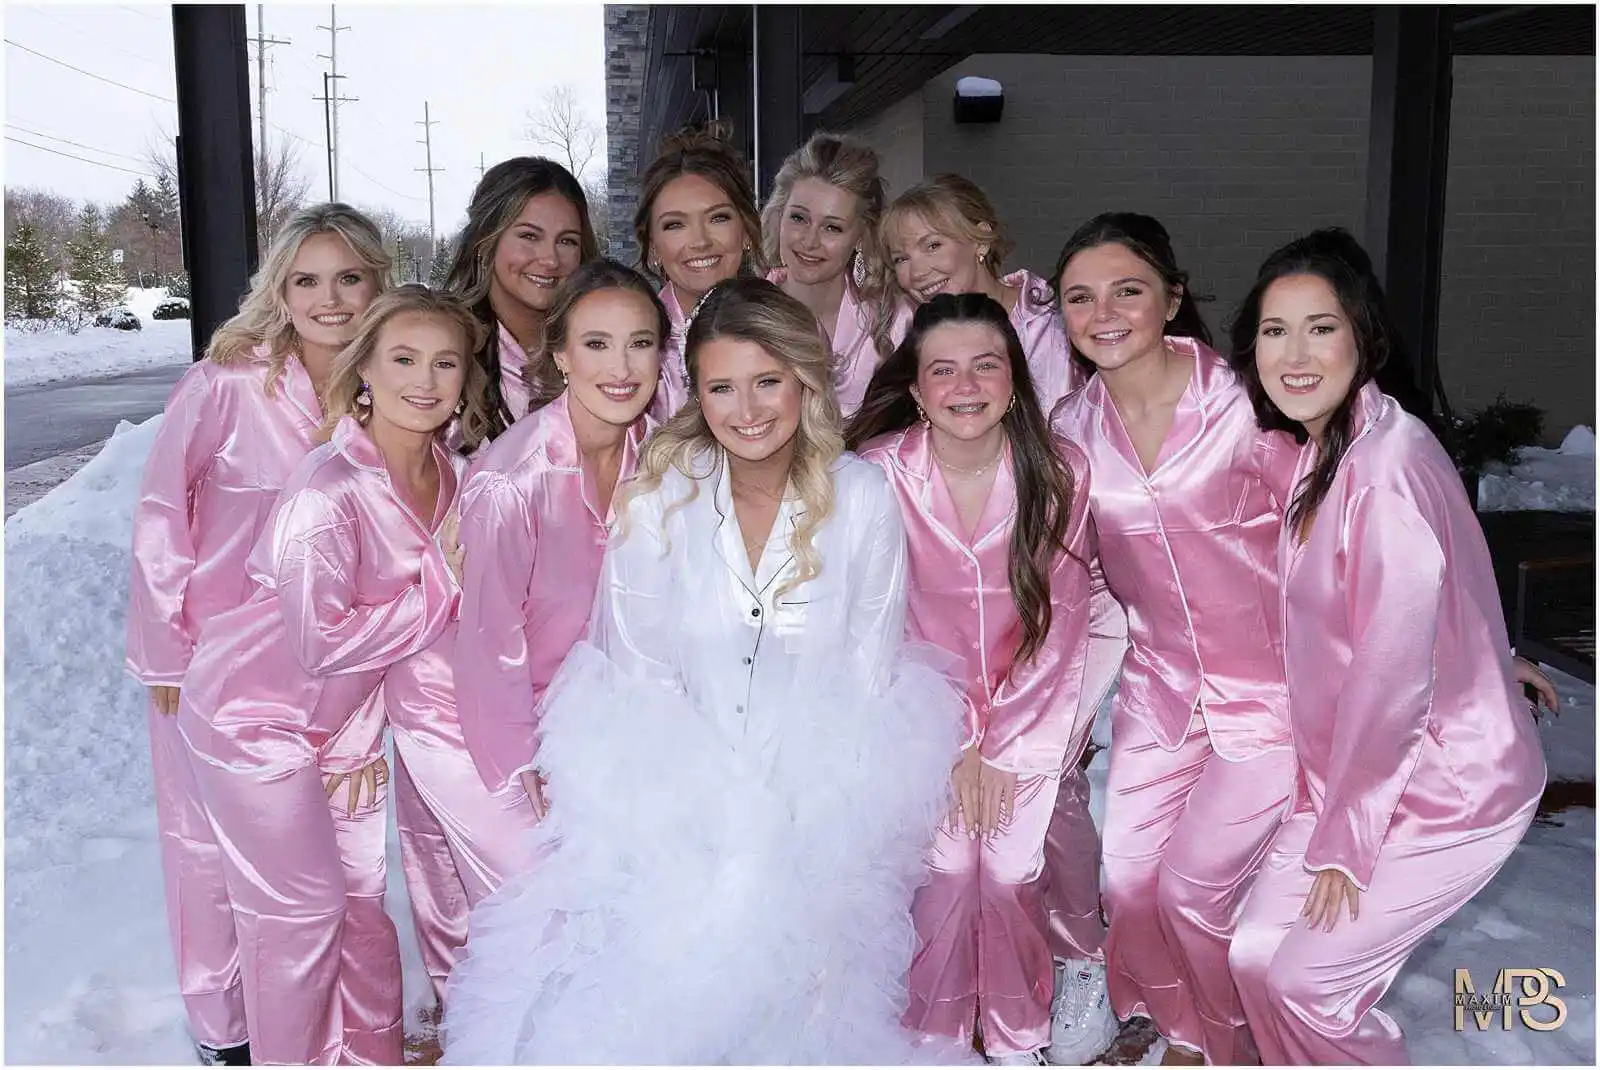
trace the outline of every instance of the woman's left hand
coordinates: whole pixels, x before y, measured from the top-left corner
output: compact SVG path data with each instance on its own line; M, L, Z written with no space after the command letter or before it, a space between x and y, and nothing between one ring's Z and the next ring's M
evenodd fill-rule
M385 757L380 756L376 761L360 769L353 775L335 773L325 776L324 785L327 796L331 799L341 783L348 782L349 788L347 804L347 815L353 817L360 804L363 784L367 786L369 804L376 804L378 797L378 789L389 781L389 771Z
M1552 713L1559 715L1560 700L1552 681L1528 659L1517 656L1513 658L1515 677L1519 685L1532 686L1537 693L1538 701L1532 704L1534 718L1538 719L1542 710L1547 709Z
M1336 869L1319 870L1300 916L1307 918L1312 929L1321 924L1324 932L1332 932L1339 919L1341 904L1347 902L1351 921L1357 920L1360 892L1356 885L1342 872Z

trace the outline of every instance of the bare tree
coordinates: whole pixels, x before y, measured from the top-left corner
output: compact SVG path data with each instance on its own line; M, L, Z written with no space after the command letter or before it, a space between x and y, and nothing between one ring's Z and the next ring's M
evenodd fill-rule
M566 84L545 90L540 106L527 113L526 137L535 144L550 150L553 158L566 164L571 173L581 181L585 180L602 147L603 132L582 108L572 87Z
M301 170L301 150L286 137L269 138L267 146L255 146L254 170L258 245L263 253L286 218L304 204L311 188L311 181ZM166 178L177 188L176 144L173 136L164 134L160 140L145 147L145 160L156 176Z

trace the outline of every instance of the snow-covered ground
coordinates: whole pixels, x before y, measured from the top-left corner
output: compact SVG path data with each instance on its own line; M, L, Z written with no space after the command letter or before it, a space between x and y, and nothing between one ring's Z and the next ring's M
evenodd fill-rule
M1595 508L1595 433L1590 427L1579 425L1570 431L1559 448L1554 450L1532 447L1521 449L1515 467L1496 466L1482 475L1479 486L1479 509L1483 512L1500 512L1522 510L1548 510L1566 512L1593 512Z
M189 320L153 320L150 315L156 305L168 296L165 288L130 288L124 305L141 319L141 331L120 331L105 327L85 326L76 335L63 330L33 331L6 324L4 337L5 345L0 361L6 387L117 374L162 365L188 362L193 358Z
M101 454L47 496L6 523L5 762L6 914L5 1058L12 1063L180 1063L192 1060L166 936L145 729L145 697L121 667L132 507L159 416L136 427L122 426ZM1384 1004L1406 1027L1416 1062L1594 1065L1595 812L1575 807L1536 826L1495 881L1414 954ZM1451 983L1456 968L1469 968L1481 992L1501 967L1553 967L1564 975L1568 1020L1560 1031L1500 1030L1454 1032ZM1552 780L1595 778L1594 689L1565 677L1558 679L1567 712L1543 728ZM410 1018L422 1002L426 989L391 839L389 907L402 936ZM1104 786L1102 754L1090 773L1098 790Z

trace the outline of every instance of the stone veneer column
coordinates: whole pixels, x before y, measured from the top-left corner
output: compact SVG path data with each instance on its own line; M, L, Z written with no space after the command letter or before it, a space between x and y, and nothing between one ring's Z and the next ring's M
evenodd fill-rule
M610 257L632 266L638 255L638 246L633 233L632 220L637 207L640 173L642 93L644 86L650 8L644 4L606 4L604 18L606 67L609 234Z

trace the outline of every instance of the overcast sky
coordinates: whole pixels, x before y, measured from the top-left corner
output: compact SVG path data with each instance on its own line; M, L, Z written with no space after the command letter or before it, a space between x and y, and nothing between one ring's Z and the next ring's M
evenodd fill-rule
M435 173L435 205L441 234L461 223L482 160L489 166L506 157L540 151L524 137L525 117L547 88L567 84L604 135L603 4L522 2L500 4L338 3L338 56L343 95L360 99L340 107L341 199L360 206L388 207L425 225L429 211L421 129L424 100L430 105ZM161 4L88 5L5 3L5 98L4 184L34 187L109 204L122 200L140 176L112 168L143 172L145 150L177 127L170 5ZM325 123L320 97L329 43L330 5L269 3L265 5L266 34L292 43L267 48L266 101L269 139L292 134L314 200L327 198ZM26 48L132 88L115 86L32 54ZM18 140L95 161L99 166L21 145ZM250 50L252 109L258 104L253 44ZM247 4L249 36L257 34L257 4Z

